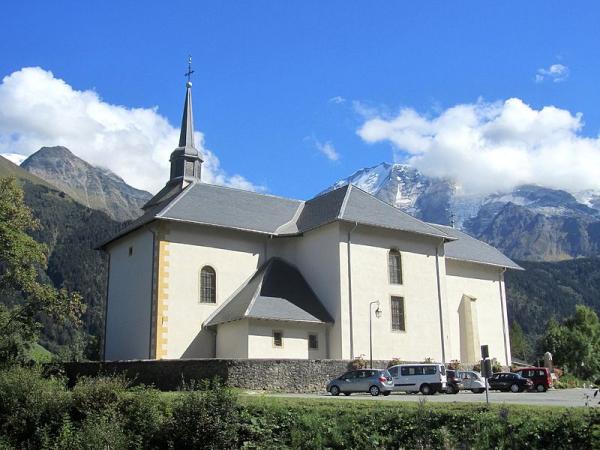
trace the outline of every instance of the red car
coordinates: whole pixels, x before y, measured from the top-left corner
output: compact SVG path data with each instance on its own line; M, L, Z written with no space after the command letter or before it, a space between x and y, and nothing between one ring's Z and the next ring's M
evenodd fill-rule
M542 367L531 367L529 368L521 368L514 371L520 375L524 378L530 379L533 383L533 388L539 392L544 392L552 387L552 380L550 372L548 368Z

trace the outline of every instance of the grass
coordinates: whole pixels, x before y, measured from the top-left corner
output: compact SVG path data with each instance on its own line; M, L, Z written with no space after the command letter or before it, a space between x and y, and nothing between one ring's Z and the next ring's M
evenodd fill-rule
M37 363L47 363L52 362L53 354L41 345L37 343L33 345L29 352L29 357Z

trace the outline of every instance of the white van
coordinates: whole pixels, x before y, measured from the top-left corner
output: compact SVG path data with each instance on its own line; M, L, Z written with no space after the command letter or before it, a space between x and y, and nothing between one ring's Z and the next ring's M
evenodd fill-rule
M394 385L394 390L409 392L420 392L425 395L432 395L438 392L444 392L446 388L446 370L444 365L440 364L403 364L390 367L388 370L392 377Z

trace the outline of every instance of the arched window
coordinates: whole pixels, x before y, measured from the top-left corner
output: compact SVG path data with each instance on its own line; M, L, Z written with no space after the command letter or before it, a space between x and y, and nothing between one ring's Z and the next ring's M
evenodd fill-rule
M390 284L402 284L402 268L401 255L399 251L395 249L389 250L388 258L389 278Z
M212 267L208 266L204 266L201 270L200 275L200 303L216 303L216 272Z

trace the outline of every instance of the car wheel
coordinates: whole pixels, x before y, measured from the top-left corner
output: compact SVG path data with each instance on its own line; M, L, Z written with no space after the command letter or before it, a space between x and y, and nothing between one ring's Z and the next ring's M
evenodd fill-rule
M372 396L379 396L380 392L381 392L379 388L380 387L375 386L371 386L371 389L370 387L369 391Z
M384 392L383 393L384 396L389 396L391 393L391 391L386 391Z
M480 394L484 392L485 390L484 388L481 388L477 389L472 389L472 392L476 394Z
M510 391L514 393L516 393L520 391L520 387L515 383L510 386Z
M433 391L430 385L426 384L422 384L420 388L420 392L424 395L431 395Z
M536 387L537 392L545 392L546 390L546 389L543 384L538 384Z
M352 394L349 392L344 393L345 396L349 396Z
M338 396L340 393L340 391L339 387L334 385L330 389L330 394L333 396Z

